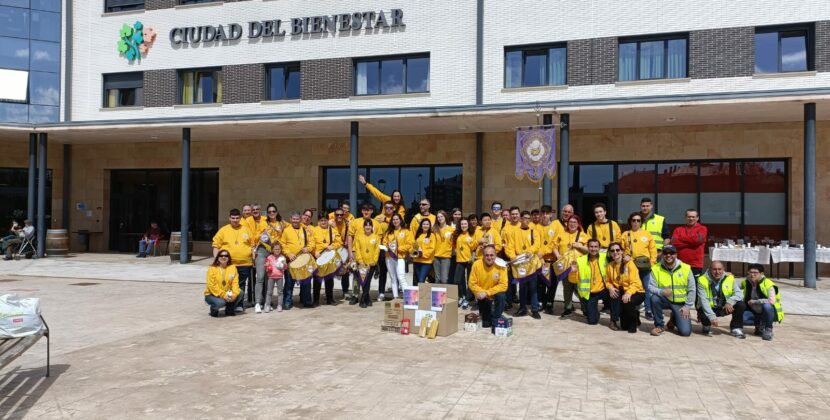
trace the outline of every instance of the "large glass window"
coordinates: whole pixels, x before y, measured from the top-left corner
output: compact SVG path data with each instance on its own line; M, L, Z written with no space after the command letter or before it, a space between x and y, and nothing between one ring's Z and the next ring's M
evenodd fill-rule
M31 40L30 43L30 69L34 71L40 71L58 73L60 72L60 44L55 42L48 42Z
M609 216L624 225L630 213L639 211L641 198L648 197L654 201L657 212L666 218L670 230L685 223L685 209L695 208L700 211L701 222L708 227L710 243L727 239L743 239L755 242L788 239L787 219L788 205L788 167L784 160L760 161L734 161L611 163L591 163L571 165L571 179L570 200L586 226L595 220L591 210L594 203L602 203L615 210ZM606 175L610 171L615 171L616 178L609 182Z
M806 71L813 69L813 26L788 27L783 29L773 28L757 28L755 36L755 73L772 73Z
M20 38L28 38L29 36L30 10L13 7L0 6L0 36L6 36Z
M199 69L197 70L181 70L179 73L179 102L183 104L222 103L222 71L219 69Z
M60 13L55 13L35 10L31 10L31 30L30 35L31 39L56 42L60 42L61 38L61 24Z
M683 78L687 77L687 39L685 35L681 36L675 35L645 39L623 40L619 41L618 80L624 81L660 79Z
M106 74L103 77L104 100L103 107L108 108L138 106L143 106L143 72L132 72L130 73Z
M4 230L2 234L6 236L6 231L11 225L11 221L16 220L18 224L22 225L27 216L28 195L28 169L24 168L0 168L0 197L4 197L0 202L0 226ZM46 178L46 195L45 199L46 209L46 217L47 225L51 218L52 169L47 169ZM35 197L35 209L37 206L37 197Z
M430 199L433 212L442 209L449 211L454 207L462 208L463 170L462 165L441 165L439 166L394 166L360 167L358 172L365 176L368 182L386 194L391 196L394 190L400 191L408 210L407 220L418 211L418 203L423 198ZM321 206L329 212L349 197L349 167L327 167L323 169L324 188ZM380 209L381 203L364 188L360 186L358 192L358 204L368 202Z
M60 93L60 79L59 74L55 73L34 72L30 72L29 77L29 103L36 105L45 105L58 106Z
M61 0L31 0L31 9L48 11L55 12L61 12Z
M54 122L58 120L59 106L29 105L29 122L34 123Z
M554 85L566 85L567 51L564 45L552 46L515 47L506 49L505 54L505 88L511 88Z
M416 56L392 57L377 59L363 59L355 60L355 80L354 91L357 96L429 92L429 56L425 55Z
M28 105L24 103L0 102L0 121L18 123L26 123L28 120Z
M300 99L301 89L301 77L300 66L297 62L290 64L279 64L268 66L266 69L267 79L266 83L267 95L268 100Z
M29 41L25 39L6 37L0 37L0 68L24 70L29 70Z
M105 0L105 12L115 12L133 10L139 10L144 9L144 0Z

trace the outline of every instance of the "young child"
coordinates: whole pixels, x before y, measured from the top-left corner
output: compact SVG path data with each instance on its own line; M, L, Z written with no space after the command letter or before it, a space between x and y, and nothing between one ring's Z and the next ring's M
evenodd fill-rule
M277 311L282 313L282 301L284 281L284 271L287 267L286 259L282 254L281 243L275 242L272 246L272 253L267 257L265 266L268 279L266 285L266 289L264 309L266 313L271 311L271 302L274 286L276 284L278 300Z

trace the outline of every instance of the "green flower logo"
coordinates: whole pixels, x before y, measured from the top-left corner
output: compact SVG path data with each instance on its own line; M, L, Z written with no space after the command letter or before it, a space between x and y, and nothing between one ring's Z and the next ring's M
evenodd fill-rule
M128 61L141 60L142 55L146 55L155 40L157 33L151 28L145 27L140 21L136 21L133 25L126 24L122 25L119 34L120 38L117 44L117 49L120 55L123 55Z

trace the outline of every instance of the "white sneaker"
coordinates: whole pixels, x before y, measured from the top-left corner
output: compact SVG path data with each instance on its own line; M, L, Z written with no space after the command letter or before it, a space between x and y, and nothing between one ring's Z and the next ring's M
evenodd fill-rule
M383 302L385 299L385 297L383 293L380 293L378 296L378 300L376 301L380 302Z
M272 309L270 305L265 305L264 312L266 313L270 313Z
M260 305L258 304L256 304L254 309L255 311L255 313L262 313L262 309Z

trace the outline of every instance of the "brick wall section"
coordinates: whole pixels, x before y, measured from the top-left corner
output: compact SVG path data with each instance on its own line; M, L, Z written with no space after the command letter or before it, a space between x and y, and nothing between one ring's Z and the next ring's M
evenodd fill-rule
M156 10L163 9L172 8L178 3L177 0L145 0L145 10Z
M177 71L174 69L165 69L161 70L151 70L143 72L144 82L144 107L167 107L172 106L176 103L177 91Z
M830 72L830 21L820 21L815 23L815 70L819 72Z
M696 79L751 76L754 72L754 27L735 27L703 30L689 32L689 77Z
M616 82L617 39L613 37L575 40L567 42L568 68L568 78L567 85L572 86L578 86L602 84L610 84Z
M250 103L260 102L263 98L264 88L264 64L245 64L243 65L231 65L223 67L223 98L222 102L227 104Z
M301 62L301 99L306 100L329 99L347 98L353 94L353 66L351 58L337 58L333 59L310 60Z

